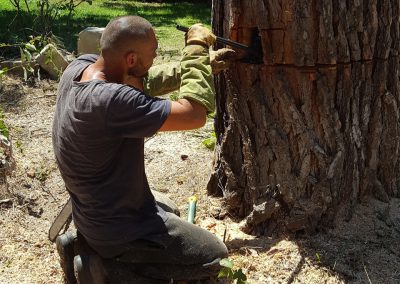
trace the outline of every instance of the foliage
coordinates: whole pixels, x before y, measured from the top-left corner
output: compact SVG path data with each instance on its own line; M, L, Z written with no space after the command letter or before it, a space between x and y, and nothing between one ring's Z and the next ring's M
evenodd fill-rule
M46 168L46 167L42 165L36 168L34 173L34 177L41 182L45 182L49 176L51 172L50 169Z
M5 68L0 69L0 83L2 78L8 71L8 68L7 67L3 67Z
M222 267L218 275L218 278L227 278L228 280L235 281L234 283L239 284L245 284L247 280L247 277L243 272L241 268L237 269L234 269L234 266L233 261L226 258L225 258L220 261L220 264Z
M92 4L92 0L61 0L57 1L47 0L8 0L16 10L16 14L9 25L9 29L14 23L17 28L21 28L24 32L26 42L32 34L39 35L44 39L52 36L53 28L56 22L61 16L66 15L68 23L69 22L77 6L84 2Z
M317 263L319 263L320 265L321 261L321 257L319 253L316 253L316 257Z
M34 54L38 52L37 47L36 49L37 42L40 42L40 45L44 45L43 43L43 39L40 37L35 37L25 43L9 44L0 43L0 48L3 47L11 47L18 48L20 53L21 66L24 72L24 80L26 81L28 78L28 76L34 73L34 69L32 67L33 58ZM0 72L0 78L7 73L7 72L11 70L7 68L3 68ZM14 67L10 69L17 68L18 67Z
M183 49L184 41L183 42L184 34L175 28L177 24L188 26L198 22L202 22L209 27L211 22L211 5L207 3L194 1L190 2L177 0L171 1L164 3L152 3L145 1L120 0L116 1L102 0L96 0L89 6L84 4L77 6L69 18L67 10L60 14L54 21L52 26L51 37L57 36L61 38L65 48L70 51L76 50L77 38L79 32L85 28L90 26L103 27L107 24L109 20L115 17L129 14L143 17L150 21L155 28L157 36L160 42L159 50L167 52ZM16 9L10 2L10 0L2 0L0 3L0 42L12 43L29 40L31 35L36 36L40 35L31 31L35 29L43 29L38 24L38 20L34 21L40 11L34 4L37 0L27 0L32 13L28 13L23 3L24 0L20 0L22 7L20 16L13 23L9 22L16 17ZM50 2L62 1L66 0L50 0ZM31 25L35 22L35 28ZM40 45L36 47L40 50Z
M4 115L2 111L0 109L0 133L3 135L8 139L9 139L9 130L4 121Z
M32 44L31 43L27 43L23 45L22 45L19 47L20 51L21 65L23 69L24 73L24 78L25 82L28 78L28 75L34 73L34 70L31 65L32 60L32 56L31 52L36 51L36 47Z
M202 141L202 144L207 148L211 150L214 150L216 143L216 136L215 132L212 132L210 137Z

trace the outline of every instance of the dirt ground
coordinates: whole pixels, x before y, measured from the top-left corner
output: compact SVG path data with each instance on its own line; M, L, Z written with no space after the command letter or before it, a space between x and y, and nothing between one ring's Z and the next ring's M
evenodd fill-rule
M338 222L335 228L311 235L285 236L276 239L246 235L239 230L240 224L232 220L228 214L223 214L223 200L206 196L206 185L212 169L213 153L202 145L201 141L209 137L213 127L211 120L205 128L195 131L157 134L146 142L146 162L148 178L152 187L165 193L178 204L184 219L187 214L187 200L192 194L198 197L196 224L225 239L236 268L242 268L248 278L248 283L400 283L400 199L393 199L389 205L372 199L363 200L355 208L353 218L347 222ZM44 81L28 84L13 78L4 78L0 88L0 102L5 114L5 119L10 129L16 163L16 169L8 180L8 190L0 190L0 283L64 283L55 246L47 238L48 228L67 198L53 155L51 141L51 125L55 102L56 82ZM218 220L213 217L226 215L224 219Z

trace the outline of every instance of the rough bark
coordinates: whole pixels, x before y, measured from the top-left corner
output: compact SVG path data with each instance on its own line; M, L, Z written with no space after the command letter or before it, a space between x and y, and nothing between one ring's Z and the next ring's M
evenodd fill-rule
M217 100L216 132L217 140L215 168L208 185L208 193L215 195L223 195L230 211L244 220L244 230L259 234L268 234L278 227L292 231L309 230L332 224L339 209L347 208L349 218L353 207L363 196L371 194L381 200L388 201L390 197L400 196L399 185L399 102L400 98L399 69L400 34L399 23L400 5L398 0L360 0L356 1L336 0L213 0L213 27L215 34L251 45L251 30L257 30L261 38L263 54L263 64L235 63L231 69L216 78Z

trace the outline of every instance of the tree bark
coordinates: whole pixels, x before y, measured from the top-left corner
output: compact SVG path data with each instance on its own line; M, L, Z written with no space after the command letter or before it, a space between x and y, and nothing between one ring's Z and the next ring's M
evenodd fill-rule
M208 185L208 193L214 195L223 195L228 208L235 216L244 219L244 230L256 234L268 234L279 229L292 231L311 230L333 224L342 208L349 219L355 204L363 197L370 194L383 201L400 196L399 159L399 109L400 91L399 76L400 28L399 24L400 0L361 0L357 1L335 0L213 0L213 29L215 34L251 45L253 40L247 35L256 30L261 38L263 57L262 65L237 62L227 71L216 78L217 100L216 128L217 140L214 170Z

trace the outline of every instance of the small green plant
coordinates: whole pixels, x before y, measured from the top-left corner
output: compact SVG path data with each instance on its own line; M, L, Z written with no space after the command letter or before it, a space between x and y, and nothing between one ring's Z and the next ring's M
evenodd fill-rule
M321 257L319 253L316 253L316 259L319 264L321 263Z
M32 57L33 57L31 53L32 52L36 51L36 47L32 44L28 43L25 44L20 46L19 49L20 49L21 65L23 69L24 73L24 80L26 81L28 80L28 76L34 73L34 69L31 67Z
M0 83L2 78L8 71L8 68L4 67L5 68L0 69Z
M215 111L210 113L209 114L208 112L207 117L211 119L215 119L216 112Z
M41 182L45 182L49 176L50 172L50 170L42 166L41 166L37 168L36 167L34 177Z
M16 140L15 144L17 149L19 150L22 155L23 152L23 146L21 141L20 140Z
M9 130L4 121L4 115L2 111L0 109L0 134L4 136L8 139L9 139Z
M220 265L222 266L221 270L219 271L218 278L226 278L236 284L245 284L247 280L247 277L243 272L241 268L237 269L234 269L234 264L232 260L225 258L220 261Z
M10 47L14 48L18 48L20 52L21 67L24 72L24 79L26 82L30 75L34 74L34 70L32 67L33 58L36 53L38 53L38 50L36 46L42 47L43 45L47 44L47 41L43 41L40 37L35 37L25 43L23 42L14 44L10 44L0 43L0 48L6 48ZM6 73L12 69L17 68L16 66L9 69L3 68L0 72L0 80Z
M216 136L215 132L212 132L210 137L206 139L203 140L202 143L205 147L211 150L214 150L216 143Z

